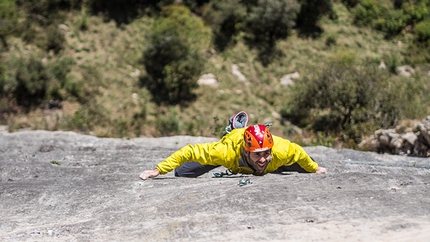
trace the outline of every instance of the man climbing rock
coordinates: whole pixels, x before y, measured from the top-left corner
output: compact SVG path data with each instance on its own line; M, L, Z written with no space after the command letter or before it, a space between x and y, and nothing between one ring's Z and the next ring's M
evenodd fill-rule
M264 175L268 173L278 173L286 171L295 171L305 173L313 173L326 174L326 169L318 165L305 151L301 146L279 136L272 135L268 127L262 124L257 124L244 128L235 127L231 131L227 132L220 141L193 145L188 145L175 152L166 159L158 164L155 169L143 171L139 177L144 180L175 170L175 176L180 177L197 177L219 166L223 166L233 173L260 175Z

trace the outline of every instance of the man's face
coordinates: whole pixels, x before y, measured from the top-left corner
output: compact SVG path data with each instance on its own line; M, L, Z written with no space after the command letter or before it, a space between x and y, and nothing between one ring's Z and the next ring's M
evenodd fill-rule
M267 151L255 152L248 152L248 161L254 168L258 173L262 173L265 169L272 158L271 155L271 150L265 150Z

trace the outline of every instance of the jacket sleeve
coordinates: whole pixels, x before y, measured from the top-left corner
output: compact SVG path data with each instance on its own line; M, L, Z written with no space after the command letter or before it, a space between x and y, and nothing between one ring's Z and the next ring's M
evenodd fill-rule
M306 152L302 147L297 144L293 143L291 143L292 146L294 150L295 156L294 160L296 160L299 165L305 170L308 172L313 173L315 173L318 168L318 164L314 161L312 159Z
M190 145L185 146L179 150L175 152L163 161L159 163L156 167L160 172L160 174L165 174L171 171L185 163L187 161L195 161L201 164L206 165L223 165L225 159L224 155L226 152L226 148L222 143L218 142L212 142L214 143L209 143Z
M290 166L295 163L298 163L302 168L308 172L312 173L316 172L317 168L318 168L318 164L314 161L312 159L300 145L290 142L289 140L274 136L275 146L277 147L274 147L277 158L281 160L281 165Z

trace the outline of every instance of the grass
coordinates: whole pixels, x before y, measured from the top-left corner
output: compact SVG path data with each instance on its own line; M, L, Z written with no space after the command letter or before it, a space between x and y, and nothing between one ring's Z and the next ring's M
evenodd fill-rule
M60 165L62 164L58 161L54 160L50 162L51 164L56 165Z

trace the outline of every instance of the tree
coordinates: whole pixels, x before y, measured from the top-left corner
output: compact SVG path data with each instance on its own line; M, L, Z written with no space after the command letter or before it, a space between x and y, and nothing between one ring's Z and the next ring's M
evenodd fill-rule
M309 29L314 31L317 30L321 31L317 24L318 20L324 15L328 15L332 18L336 18L333 8L333 4L332 0L298 0L300 5L300 11L297 17L297 27L303 31L308 32Z
M185 103L195 98L194 90L198 87L197 80L203 70L206 60L202 52L209 46L211 37L210 31L204 25L202 21L192 16L190 12L186 7L178 5L171 5L163 8L160 16L153 25L152 32L143 54L143 63L146 69L146 75L141 77L140 82L144 86L153 94L154 101L160 104L170 104Z
M240 0L214 0L210 2L210 6L204 14L204 19L212 28L214 36L214 42L217 48L222 51L228 46L235 43L233 38L239 33L242 24L245 18L246 14L246 8L241 4Z
M296 25L296 18L299 11L300 7L296 0L261 0L257 5L252 7L247 17L244 30L251 34L253 38L256 42L265 41L269 46L273 46L278 39L283 39L287 37L290 30Z

